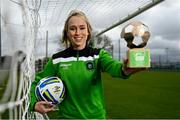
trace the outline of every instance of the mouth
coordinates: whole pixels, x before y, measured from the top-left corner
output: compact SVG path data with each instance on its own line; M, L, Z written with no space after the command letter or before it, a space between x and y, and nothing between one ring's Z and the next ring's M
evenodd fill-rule
M82 37L74 37L74 39L78 41L82 40Z

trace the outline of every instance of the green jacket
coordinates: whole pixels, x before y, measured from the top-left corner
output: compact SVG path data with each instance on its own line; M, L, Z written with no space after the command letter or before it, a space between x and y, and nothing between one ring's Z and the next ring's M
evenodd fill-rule
M83 49L78 51L74 50L71 47L63 51L55 54L54 54L45 67L43 71L36 74L35 80L32 84L31 89L31 97L30 108L32 111L34 106L37 101L35 94L35 88L38 82L43 78L49 76L58 76L65 83L66 91L66 96L63 102L59 106L59 113L57 118L83 118L87 119L96 118L105 118L106 113L105 112L104 99L102 86L101 75L101 71L104 71L108 73L112 76L115 77L128 78L128 76L125 76L122 71L122 62L115 60L103 49L96 49L89 47Z

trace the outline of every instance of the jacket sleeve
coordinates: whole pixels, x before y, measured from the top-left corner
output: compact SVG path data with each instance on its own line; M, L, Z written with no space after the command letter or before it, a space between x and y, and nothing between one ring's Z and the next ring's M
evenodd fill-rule
M128 74L128 76L123 73L122 68L123 64L122 61L119 61L112 58L112 57L106 50L102 49L101 50L99 56L99 60L102 71L104 71L108 73L113 77L120 77L125 79L130 77L129 76Z
M36 102L38 101L36 97L35 92L36 86L41 79L48 76L55 76L56 75L56 71L54 66L52 62L52 60L51 58L45 66L44 70L40 72L36 73L35 78L36 79L32 82L30 92L30 111L34 111L34 107Z

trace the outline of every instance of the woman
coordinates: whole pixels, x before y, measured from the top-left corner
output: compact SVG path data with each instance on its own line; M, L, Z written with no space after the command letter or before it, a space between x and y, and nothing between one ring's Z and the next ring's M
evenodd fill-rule
M57 76L63 80L66 86L66 97L64 101L60 104L59 108L59 112L57 118L83 118L87 119L96 118L104 119L106 116L104 104L102 84L101 77L101 71L105 71L114 77L128 78L130 74L137 72L140 69L131 69L126 67L127 61L123 63L119 61L114 60L104 49L96 49L88 46L88 43L91 37L92 29L90 24L87 18L84 13L80 11L74 10L69 15L65 23L62 42L66 45L67 49L61 52L54 54L47 64L44 70L36 75L36 80L32 83L31 92L31 100L30 109L42 113L47 113L54 110L54 106L50 103L43 101L37 101L35 94L35 88L39 80L47 76Z

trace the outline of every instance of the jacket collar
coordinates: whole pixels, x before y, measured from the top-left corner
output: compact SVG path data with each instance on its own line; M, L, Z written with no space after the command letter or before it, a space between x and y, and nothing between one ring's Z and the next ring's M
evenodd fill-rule
M87 46L81 50L74 50L73 47L71 47L67 48L68 52L73 56L78 56L76 55L80 56L84 56L88 54L90 49L90 48L91 47Z

